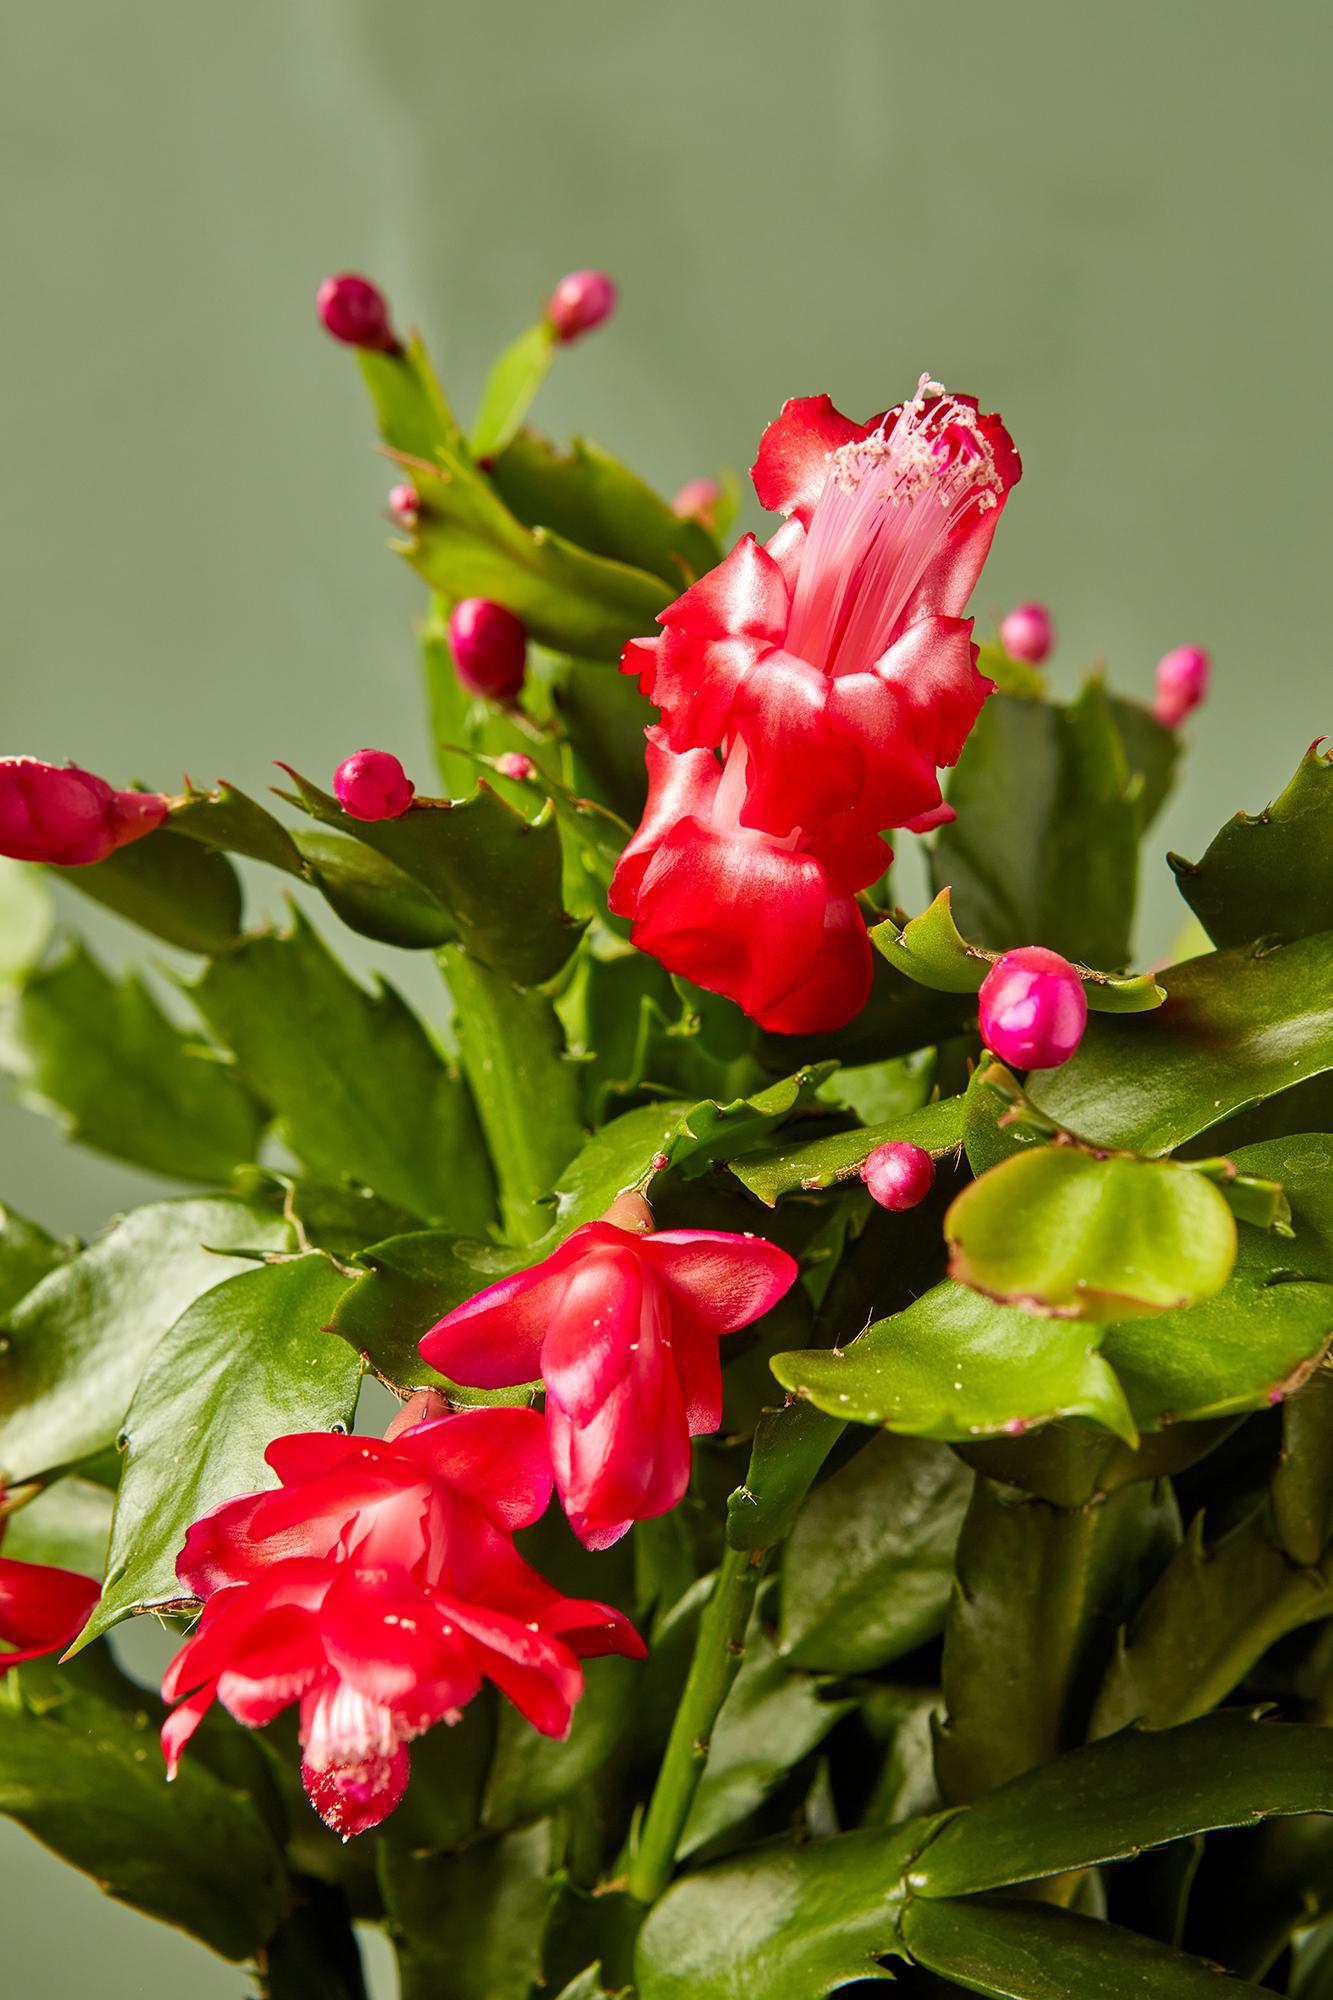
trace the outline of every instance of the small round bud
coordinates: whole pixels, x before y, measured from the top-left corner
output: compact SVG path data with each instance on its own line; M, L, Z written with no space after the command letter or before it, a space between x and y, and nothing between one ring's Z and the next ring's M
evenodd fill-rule
M450 1405L442 1393L433 1389L419 1389L409 1395L388 1425L384 1434L386 1441L392 1441L415 1426L450 1414Z
M420 496L410 483L401 483L392 488L387 497L388 510L396 525L408 531L414 530L419 519L421 507Z
M345 344L391 353L398 347L384 296L374 284L359 275L347 273L329 277L319 287L316 301L318 314L325 328L333 338Z
M1174 728L1204 700L1208 686L1211 665L1209 653L1199 647L1185 646L1173 650L1161 659L1156 670L1156 695L1153 713L1164 726Z
M449 618L449 640L459 680L469 692L500 700L515 697L523 683L526 660L526 632L520 621L500 605L482 597L459 601Z
M625 1190L615 1197L600 1219L613 1226L634 1234L650 1234L654 1228L654 1221L651 1208L643 1195L634 1190Z
M72 764L60 767L22 756L0 760L0 854L15 859L64 866L93 864L160 825L168 812L168 801L163 795L116 790L100 777Z
M930 1154L917 1145L906 1142L888 1142L875 1149L861 1165L861 1177L869 1193L879 1206L892 1211L906 1211L915 1207L927 1196L935 1177L935 1166Z
M1040 946L1030 946L1009 951L997 960L984 980L979 993L980 1029L985 1046L1004 1062L1020 1069L1050 1069L1065 1063L1078 1047L1086 1024L1087 1002L1083 984L1074 966L1061 955Z
M580 270L568 274L559 281L547 302L546 316L559 342L566 344L601 325L613 312L617 297L616 285L606 273L595 270Z
M1016 607L1005 616L1000 625L1000 639L1006 653L1013 659L1035 665L1041 665L1053 649L1055 634L1049 613L1043 604L1031 602Z
M495 767L498 773L507 778L518 781L530 780L536 775L537 767L531 758L522 752L503 752L495 759Z
M351 755L338 766L334 779L334 792L343 810L356 819L369 822L401 817L412 804L415 788L405 774L402 764L392 753L371 749L362 749Z
M723 498L722 485L715 479L704 477L689 481L679 489L672 501L672 510L682 518L696 520L710 531L715 525L719 505Z

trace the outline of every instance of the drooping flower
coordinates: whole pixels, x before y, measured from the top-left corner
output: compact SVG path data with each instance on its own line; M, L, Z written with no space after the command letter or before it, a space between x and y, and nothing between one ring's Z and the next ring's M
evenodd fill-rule
M780 835L824 821L874 830L910 826L941 806L938 770L955 762L991 685L976 669L971 621L963 616L1009 491L1020 475L1020 461L1000 419L923 377L915 398L865 425L844 418L824 395L792 400L765 433L752 475L761 503L790 517L765 547L747 535L724 561L661 614L662 635L630 644L621 663L662 711L665 740L673 750L716 747L738 735L751 751L741 822Z
M460 683L470 692L497 700L512 699L520 690L525 675L527 636L522 622L501 605L483 597L460 600L450 615L448 630L450 647Z
M100 1595L100 1585L94 1578L59 1567L0 1556L0 1676L9 1668L64 1649L78 1636ZM4 1523L0 1520L0 1541L3 1537Z
M558 1491L573 1530L589 1548L606 1548L619 1539L634 1521L665 1513L682 1498L690 1476L690 1438L717 1430L723 1413L719 1337L749 1324L784 1296L796 1276L796 1264L784 1251L763 1239L720 1232L685 1230L646 1233L604 1220L581 1226L541 1264L500 1281L444 1317L421 1341L422 1357L455 1381L491 1388L541 1379L545 1382L547 1431Z
M385 1440L313 1432L280 1438L265 1453L281 1487L225 1503L193 1525L176 1567L180 1580L206 1603L198 1626L164 1676L163 1698L180 1702L162 1729L169 1774L214 1698L242 1723L256 1728L299 1701L304 1786L321 1818L344 1835L378 1824L401 1800L408 1778L408 1742L438 1722L454 1722L488 1678L546 1735L564 1736L583 1685L578 1658L613 1652L639 1658L645 1648L621 1613L604 1604L564 1598L520 1557L511 1537L540 1518L551 1496L552 1476L541 1419L534 1411L496 1408L429 1417Z
M1087 993L1075 967L1063 956L1042 946L1018 947L1002 955L989 970L979 992L979 1021L983 1043L1003 1061L1019 1069L1045 1069L1057 1067L1069 1059L1081 1041L1087 1018Z
M365 822L401 817L411 806L416 788L407 777L399 759L390 752L362 748L342 761L335 772L334 791L339 803L349 815Z
M70 866L101 862L117 849L153 831L167 816L170 800L159 794L116 790L103 779L75 765L55 766L22 756L0 759L0 854L20 860Z
M750 752L738 737L722 766L708 750L672 751L664 742L665 730L648 728L648 798L644 818L619 859L610 887L610 909L632 920L632 942L671 970L731 999L767 1030L796 1033L840 1026L861 1010L871 990L872 950L854 892L879 878L890 860L889 850L872 832L830 840L809 836L800 828L781 837L741 824Z

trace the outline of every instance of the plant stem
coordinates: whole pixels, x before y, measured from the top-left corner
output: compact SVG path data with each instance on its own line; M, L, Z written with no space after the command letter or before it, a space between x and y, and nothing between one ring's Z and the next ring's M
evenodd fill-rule
M703 1612L690 1669L627 1879L630 1894L644 1904L655 1902L671 1879L677 1847L707 1761L713 1725L743 1661L745 1636L766 1552L726 1549L712 1594Z

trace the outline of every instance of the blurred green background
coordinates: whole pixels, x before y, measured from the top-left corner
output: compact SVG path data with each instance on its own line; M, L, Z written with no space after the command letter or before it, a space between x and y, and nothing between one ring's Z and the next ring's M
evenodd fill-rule
M605 265L623 287L615 324L562 357L535 414L545 428L594 435L663 487L752 458L759 431L787 395L824 389L855 415L900 398L924 369L1004 412L1026 465L973 608L983 623L1026 596L1049 602L1061 635L1051 677L1063 689L1102 654L1117 685L1146 693L1158 655L1185 641L1213 649L1214 698L1192 724L1184 787L1156 844L1195 854L1229 812L1263 805L1333 717L1320 628L1329 530L1329 78L1333 19L1316 4L1071 7L1063 0L938 0L928 9L882 0L678 0L666 9L573 0L245 0L232 8L23 0L10 11L0 102L5 208L1 596L8 625L2 747L172 789L182 773L262 788L279 756L320 778L365 741L395 749L422 780L430 768L409 630L419 587L383 550L386 485L354 367L316 328L312 294L329 269L365 269L429 336L453 398L466 411L496 346L525 324L567 267ZM99 1895L0 1824L0 1897L8 1991L239 1999L247 1977ZM1 1192L52 1226L83 1231L151 1187L140 1175L64 1150L52 1129L18 1106L0 1103ZM1159 861L1145 894L1144 952L1165 953L1184 913ZM135 948L128 932L68 905L112 954Z

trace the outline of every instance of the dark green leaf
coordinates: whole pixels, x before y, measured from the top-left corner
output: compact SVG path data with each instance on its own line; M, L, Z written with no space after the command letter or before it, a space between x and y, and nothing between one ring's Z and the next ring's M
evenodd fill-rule
M0 1344L0 1470L12 1484L73 1463L114 1444L143 1368L161 1338L195 1298L244 1265L217 1251L289 1248L290 1227L269 1209L218 1196L155 1203L133 1211L84 1252L57 1267L9 1313Z
M1285 789L1267 809L1253 817L1240 812L1224 826L1197 864L1176 855L1168 857L1183 895L1216 946L1241 945L1260 938L1284 942L1326 929L1333 904L1333 756L1313 744Z
M794 1125L786 1143L752 1152L731 1165L733 1174L771 1208L783 1194L826 1188L835 1182L856 1176L868 1155L885 1142L900 1141L918 1145L938 1158L956 1150L963 1140L963 1097L954 1096L921 1106L874 1125L807 1138L802 1144L802 1124Z
M262 2000L368 2000L361 1962L346 1896L337 1888L306 1876L293 1883L296 1906L280 1925L258 1957Z
M496 486L513 513L530 526L545 526L593 553L652 572L677 590L718 562L721 552L716 539L695 519L682 517L631 472L595 444L577 437L563 448L530 429L519 433L497 459L491 473Z
M1333 1373L1321 1369L1283 1405L1283 1453L1271 1485L1275 1523L1281 1544L1295 1562L1308 1566L1320 1561L1333 1533Z
M830 1034L803 1036L771 1034L760 1037L760 1058L771 1071L788 1071L795 1062L836 1058L840 1063L858 1064L910 1053L953 1037L977 1011L972 996L946 995L924 987L893 969L879 953L875 955L871 996L862 1012L846 1027Z
M1111 693L1106 696L1110 712L1121 737L1136 793L1140 833L1144 834L1158 816L1173 787L1181 752L1180 736L1176 728L1160 723L1150 708L1136 700Z
M783 1548L780 1647L792 1666L838 1673L867 1673L890 1663L934 1635L943 1624L952 1585L954 1548L973 1482L970 1474L944 1446L887 1435L873 1438L846 1466L813 1490Z
M412 1853L386 1843L379 1848L379 1872L389 1932L397 1948L401 2000L470 2000L526 2000L540 1973L540 1938L555 1888L548 1876L549 1831L545 1823L497 1840L481 1842L459 1854Z
M264 863L299 878L304 872L300 856L289 832L269 810L229 784L221 781L211 792L188 787L183 797L173 802L167 824L173 832L187 835L206 848L232 853Z
M420 337L413 334L404 345L390 352L358 348L355 355L374 405L381 434L385 444L398 451L419 455L433 462L439 452L459 448L463 440Z
M446 1068L420 1023L390 987L370 996L345 972L298 912L289 933L255 935L209 966L190 992L216 1037L235 1052L241 1071L279 1115L292 1148L312 1174L335 1181L349 1175L418 1215L444 1218L461 1231L483 1231L494 1213L485 1156L466 1085Z
M550 322L543 318L520 334L499 356L488 375L470 439L470 450L475 460L489 459L502 452L514 436L549 369L557 343Z
M556 709L574 754L576 781L632 825L638 822L646 799L645 728L657 717L633 678L615 672L602 662L571 659L555 690Z
M1002 1162L968 1185L953 1203L944 1222L952 1277L995 1299L1059 1317L1104 1321L1186 1307L1219 1292L1230 1274L1236 1255L1236 1223L1222 1194L1204 1175L1170 1161L1095 1156L1076 1147L1051 1145L1035 1148Z
M345 1343L326 1328L348 1280L322 1256L311 1255L274 1262L224 1280L187 1309L154 1350L125 1419L126 1464L118 1491L104 1591L79 1643L85 1644L133 1612L183 1599L174 1564L190 1525L218 1503L274 1484L262 1455L275 1437L297 1431L351 1428L362 1365Z
M612 1755L623 1736L633 1729L639 1690L638 1664L622 1659L600 1659L586 1663L584 1690L577 1703L569 1736L561 1741L539 1734L509 1701L501 1704L495 1748L486 1785L482 1819L491 1830L501 1830L551 1812L592 1779Z
M888 918L870 931L872 942L891 964L917 982L935 990L959 994L976 993L1001 952L970 944L959 932L951 910L951 888L946 883L924 914L901 925ZM1120 977L1078 966L1090 1010L1115 1013L1151 1011L1167 997L1149 974Z
M148 1697L137 1716L59 1678L51 1691L25 1700L26 1676L21 1673L0 1686L0 1810L13 1817L62 1858L91 1876L114 1898L190 1932L229 1960L246 1959L272 1934L291 1897L281 1855L251 1801L213 1775L199 1757L186 1757L176 1780L168 1786Z
M11 1208L0 1204L0 1314L6 1314L44 1277L72 1255L76 1246L70 1242L61 1242Z
M406 949L433 949L455 935L454 921L434 897L373 847L329 829L314 827L300 830L295 841L313 881L340 919L359 934Z
M1031 1076L1027 1091L1039 1108L1098 1146L1121 1146L1148 1153L1167 1152L1241 1109L1333 1067L1333 930L1269 950L1230 949L1185 962L1158 975L1169 996L1163 1008L1145 1017L1090 1019L1080 1049L1063 1067Z
M59 869L59 877L95 901L166 942L191 952L210 953L225 949L240 932L243 893L236 872L225 855L208 849L166 824L97 863Z
M101 1576L106 1561L114 1496L109 1488L82 1478L72 1477L57 1480L6 1520L0 1518L4 1556L34 1563L49 1564L88 1575Z
M420 1231L392 1237L361 1252L357 1261L367 1267L342 1298L332 1320L335 1328L358 1351L366 1354L376 1373L399 1390L444 1384L445 1379L421 1360L417 1342L448 1311L530 1260L532 1253L452 1236L442 1231ZM448 1387L459 1401L514 1400L513 1392L494 1393Z
M914 1959L968 1991L1002 2000L1225 2000L1260 1991L1200 1959L1190 1957L1124 1929L1047 1905L1026 1902L932 1901L923 1898L910 1904L902 1924L905 1946Z
M812 1481L846 1425L807 1401L792 1401L782 1409L764 1412L758 1423L745 1483L730 1495L727 1504L727 1542L737 1549L763 1549L778 1543L789 1532Z
M1179 1540L1179 1525L1171 1489L1138 1482L1083 1508L1061 1509L1019 1496L979 1477L957 1549L957 1588L945 1634L943 1681L948 1716L937 1745L936 1770L946 1800L972 1799L1083 1740L1098 1688L1114 1648L1117 1630L1167 1563Z
M195 1035L173 1024L135 973L112 978L77 940L59 961L32 975L14 1001L5 1024L5 1064L19 1077L25 1098L60 1117L71 1139L176 1180L225 1184L235 1168L255 1159L261 1128L260 1108L227 1066Z

